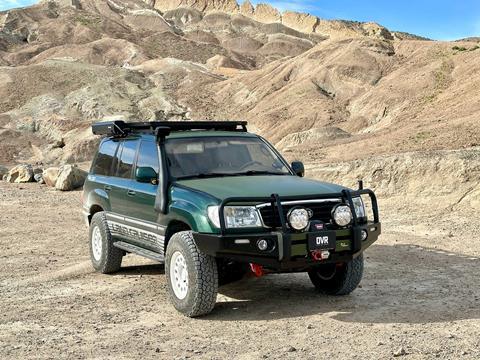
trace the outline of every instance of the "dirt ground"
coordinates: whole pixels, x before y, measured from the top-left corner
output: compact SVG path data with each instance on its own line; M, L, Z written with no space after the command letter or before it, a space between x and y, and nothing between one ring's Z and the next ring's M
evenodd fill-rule
M473 216L464 220L461 211L439 215L433 209L421 216L406 206L393 206L394 200L381 200L384 229L382 237L366 254L366 271L361 287L350 296L338 298L316 294L305 274L267 276L259 279L251 278L220 288L218 303L212 314L202 319L187 319L176 312L168 301L163 267L132 255L126 256L121 272L108 276L95 273L90 265L86 229L81 217L80 192L63 193L35 184L9 184L0 181L0 359L35 358L97 358L106 359L139 358L264 359L291 358L378 359L391 358L403 347L405 358L480 359L480 240Z

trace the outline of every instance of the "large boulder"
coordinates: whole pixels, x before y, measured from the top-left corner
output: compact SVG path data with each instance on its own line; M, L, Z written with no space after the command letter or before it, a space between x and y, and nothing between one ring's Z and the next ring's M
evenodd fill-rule
M57 167L52 167L45 169L43 172L43 179L46 184L47 185L51 187L55 187L60 171L61 170Z
M21 164L23 165L18 165L11 169L10 170L7 174L6 181L12 183L23 183L32 182L34 179L34 174L33 167L30 165L25 165Z
M70 191L82 187L86 179L88 173L82 170L75 165L65 165L60 168L60 172L55 185L55 188L62 191Z

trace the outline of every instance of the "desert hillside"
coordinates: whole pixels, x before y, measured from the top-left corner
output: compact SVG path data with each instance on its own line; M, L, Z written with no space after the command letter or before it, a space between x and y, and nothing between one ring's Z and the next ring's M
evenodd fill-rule
M480 359L480 276L480 244L478 216L480 202L480 37L441 43L390 29L378 24L323 19L307 14L279 11L268 5L224 0L47 0L30 7L0 12L0 173L9 183L0 181L0 308L0 359L46 358L265 359ZM306 163L306 176L354 187L360 177L378 195L382 228L380 240L365 253L366 269L361 285L351 296L339 297L317 295L305 273L249 278L221 287L214 312L204 319L185 319L166 301L168 292L164 267L134 255L125 256L121 271L111 277L94 272L89 257L87 229L81 218L81 191L62 192L81 187L86 175L80 168L88 167L100 139L91 134L91 123L107 119L134 121L215 119L249 120L249 128L273 142L289 160L300 159Z
M353 161L367 172L358 176L374 178L368 165L374 161L384 177L415 177L422 165L421 159L443 158L446 153L454 172L466 153L468 166L478 169L480 94L480 48L475 39L457 42L438 42L389 30L379 24L320 19L312 15L279 11L268 5L239 4L234 0L149 0L51 0L30 7L0 13L0 164L8 165L20 162L40 162L44 164L73 163L89 161L98 139L92 136L89 127L92 122L104 119L151 120L243 119L249 121L251 129L265 136L280 148L289 159L298 158L315 167L317 176L330 176L332 162L347 168ZM453 191L469 190L474 179L460 175L449 185ZM393 173L382 165L394 157L405 173ZM469 186L455 186L459 180Z

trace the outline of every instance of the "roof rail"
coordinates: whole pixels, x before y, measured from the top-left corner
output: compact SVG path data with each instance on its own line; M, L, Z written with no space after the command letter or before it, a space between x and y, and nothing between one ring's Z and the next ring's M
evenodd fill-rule
M169 132L192 131L206 130L221 131L230 131L247 132L247 121L172 121L150 122L133 122L129 123L119 120L118 121L102 122L92 124L92 131L94 135L98 135L118 137L123 137L133 132L151 132L159 136L168 136Z

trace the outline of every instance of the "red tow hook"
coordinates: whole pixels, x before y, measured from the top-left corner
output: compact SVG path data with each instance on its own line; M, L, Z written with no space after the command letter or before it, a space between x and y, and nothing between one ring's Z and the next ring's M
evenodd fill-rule
M253 274L257 277L261 277L265 274L264 271L263 267L260 265L255 264L251 263L250 264L250 268Z
M330 252L327 250L315 250L311 252L311 254L312 258L316 261L322 261L328 259L330 256Z

